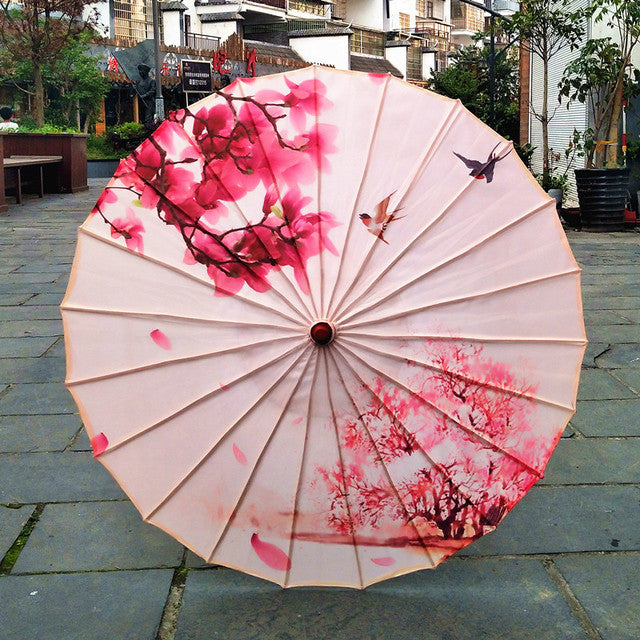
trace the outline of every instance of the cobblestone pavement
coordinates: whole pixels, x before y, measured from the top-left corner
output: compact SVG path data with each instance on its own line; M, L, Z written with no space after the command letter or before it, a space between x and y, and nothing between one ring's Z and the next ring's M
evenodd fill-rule
M547 474L493 532L433 571L415 573L360 591L329 589L280 590L277 586L223 568L207 567L162 532L144 523L117 485L93 458L75 407L64 386L64 353L59 305L67 284L75 243L75 230L95 201L105 181L96 180L87 193L33 198L0 216L0 575L0 637L5 640L206 639L370 639L419 640L566 639L637 640L640 634L640 233L633 232L602 234L568 231L571 245L582 267L585 316L590 343L584 360L577 411L548 466Z

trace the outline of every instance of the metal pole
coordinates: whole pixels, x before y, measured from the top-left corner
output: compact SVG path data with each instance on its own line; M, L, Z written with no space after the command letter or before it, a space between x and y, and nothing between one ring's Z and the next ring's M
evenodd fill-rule
M155 57L155 77L156 87L155 110L155 120L158 122L164 120L165 113L164 108L164 102L162 94L161 73L160 33L159 24L159 8L158 6L159 0L152 0L153 18L154 43Z

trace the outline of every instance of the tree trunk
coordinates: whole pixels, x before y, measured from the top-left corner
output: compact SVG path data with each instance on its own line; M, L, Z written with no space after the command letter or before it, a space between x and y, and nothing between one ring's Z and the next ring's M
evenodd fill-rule
M544 188L548 188L551 172L549 158L549 134L548 125L549 121L548 112L548 96L549 66L548 57L543 58L543 87L542 104L541 123L542 127L543 157L543 179L542 183Z
M609 168L615 168L618 164L618 151L619 123L622 109L623 95L623 78L619 76L615 89L615 95L612 107L611 118L607 139L610 141L615 141L615 143L608 146L607 160L606 165Z
M40 66L34 63L33 73L34 81L34 97L35 117L36 123L38 127L43 127L45 123L44 116L44 85L43 81L42 70Z

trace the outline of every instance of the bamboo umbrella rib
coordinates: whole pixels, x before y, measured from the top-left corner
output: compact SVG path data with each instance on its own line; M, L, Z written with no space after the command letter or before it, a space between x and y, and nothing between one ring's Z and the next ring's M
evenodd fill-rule
M394 496L406 518L407 523L413 528L429 562L431 563L431 569L437 565L428 546L419 531L415 523L410 517L406 507L396 488L376 442L361 416L362 414L353 396L349 391L345 380L343 374L334 357L333 362L343 388L349 397L351 403L359 418L359 421L376 453L377 461L384 471L387 481L392 489ZM359 378L344 356L340 353L343 361L348 368ZM428 460L432 463L425 451L421 448ZM367 384L366 387L373 395L375 395ZM348 495L347 491L344 495Z
M296 487L289 539L288 556L293 567L293 552L296 527L299 515L299 498L301 494L302 481L305 469L305 462L307 458L309 440L308 436L310 421L310 416L314 415L313 406L314 397L313 390L316 386L316 382L319 374L319 365L320 357L318 349L314 349L315 354L314 363L315 364L312 376L311 384L304 391L308 391L307 406L305 425L305 435L303 447L300 458L300 463ZM289 586L290 572L290 568L286 570L283 582L284 587ZM297 382L300 384L302 378Z
M343 350L365 366L368 369L387 380L398 387L403 389L413 397L424 403L449 420L460 429L468 434L478 441L510 458L539 478L543 475L541 471L536 469L524 461L517 455L506 450L489 438L481 434L472 428L462 424L457 418L430 401L423 398L413 390L400 381L397 380L386 373L380 371L347 347L343 345Z
M265 277L256 273L254 269L249 266L245 266L258 279L269 285L269 291L271 291L300 316L310 320L311 316L308 308L300 296L296 288L291 283L287 277L283 275L284 280L290 285L291 291L300 303L300 307L296 307L288 297L271 285ZM249 224L248 218L237 201L233 198L216 174L214 178L228 196L230 201L236 206L236 210L245 222ZM150 188L154 190L157 195L164 199L165 195L155 185L136 172L136 176ZM186 218L190 217L178 204L171 202L171 206L183 212ZM184 129L180 129L193 145L197 148L197 144L187 133ZM258 243L266 250L262 240L255 234ZM245 299L241 294L235 293L234 295ZM135 158L136 153L134 150L133 154ZM215 288L212 282L211 286ZM148 139L153 141L153 138Z
M225 389L217 388L199 397L165 417L120 440L110 444L101 457L105 458L109 452L113 451L167 423L184 413L188 410L206 401L219 393L223 393ZM304 347L303 342L288 350L280 356L248 371L232 380L225 383L227 388L239 383L267 369L276 363L286 358L299 351L301 346ZM310 348L309 344L296 359L293 364Z
M260 404L288 375L295 367L299 363L303 360L304 356L308 354L307 364L311 356L310 347L303 350L300 354L291 364L269 387L264 394L251 405L247 409L234 423L230 425L222 436L209 448L195 465L191 467L160 501L149 511L144 516L144 521L150 521L154 514L175 495L178 491L209 458L215 451L221 443L227 439L247 416L259 408Z
M313 293L310 287L310 295L311 309L307 306L306 302L302 300L297 287L290 281L289 276L282 272L283 276L290 286L293 291L295 296L303 306L306 312L307 319L311 322L313 318L318 317L318 311L316 306L316 302L313 298ZM272 183L276 190L278 195L278 199L282 202L282 196L278 179L271 164L269 156L265 149L260 135L256 135L256 143L261 149L263 156L266 160L268 170L271 177ZM299 264L304 264L296 244L294 242L293 247L298 258ZM255 121L252 112L248 109L247 114L248 118L257 129ZM238 83L238 88L239 92L242 97L247 97L244 93L242 83Z
M339 259L337 273L343 272L344 247L349 246L351 234L354 227L355 209L361 194L362 188L371 156L371 152L379 125L383 105L390 81L390 76L385 76L380 100L377 105L374 124L364 153L366 159L362 173L359 177L359 185L357 193L352 206L349 222L343 244L343 250L339 252ZM336 283L335 283L331 290L326 310L323 309L323 317L328 317L334 313L331 310L336 289Z
M509 395L534 401L561 409L570 411L574 411L575 407L570 406L530 393L521 392L514 389L500 386L487 381L482 381L454 371L449 371L430 363L422 361L414 356L412 360L426 369L437 372L443 372L465 382L470 382L479 386ZM378 355L402 362L406 362L406 357L390 351L383 351L361 343L341 337L341 342L352 347L363 349L367 351L371 354Z
M408 309L384 316L373 319L357 322L344 323L340 325L341 330L351 329L376 324L403 317L419 312L465 301L474 300L528 286L557 279L568 276L575 277L582 273L578 266L574 269L571 269L553 274L522 281L502 287L457 297L453 297Z
M406 253L406 249L402 250L377 276L366 288L343 309L340 316L336 318L336 322L345 322L388 300L393 295L417 283L443 268L450 265L472 253L476 249L481 247L496 239L518 225L548 208L550 202L544 202L518 218L498 228L477 242L457 252L453 252L447 259L443 260L404 283L399 283L394 292L380 299L371 302L366 306L360 307L356 306L371 290L379 279L385 276ZM409 242L408 247L413 244L428 231L428 229L440 220L446 211L446 210L421 231ZM354 310L348 314L350 309Z
M413 333L409 336L405 335L388 333L382 334L369 333L361 331L350 330L340 327L340 338L344 336L352 338L371 338L383 341L416 341L421 343L427 340L438 341L463 341L475 343L553 344L562 344L581 347L587 345L587 340L582 338L546 338L511 336L484 336L455 333L457 334Z
M210 291L215 291L216 287L213 283L179 268L161 261L148 255L135 253L136 258L147 261L163 269L169 270L182 276L186 279L198 284ZM299 311L293 306L291 302L284 298L288 305L296 314L289 316L280 311L274 309L268 305L246 297L240 293L236 293L233 297L240 300L248 305L277 315L291 321L298 321L302 322ZM111 239L95 233L81 226L78 233L85 235L116 249L131 255L132 253L128 248ZM66 309L68 303L64 300L61 306L62 310ZM273 288L268 290L276 292ZM278 294L280 298L282 294Z
M406 435L413 437L412 432L407 428L402 420L398 417L390 406L384 402L383 398L375 392L350 364L343 354L338 352L340 357L355 378L359 380L362 385L379 403L385 410L399 424ZM443 466L433 459L429 453L416 438L415 440L419 450L423 454L430 466L436 470L440 475L450 482L451 485L460 496L468 500L471 500L470 496L454 481L451 475ZM377 452L380 463L386 467L378 447L373 437L361 417L363 413L361 409L357 404L353 396L350 396L354 408L360 417L360 421L368 435ZM429 554L433 568L437 565ZM390 478L389 473L388 475L391 485L394 486ZM347 388L343 378L341 377L344 386ZM397 499L401 500L399 494ZM404 506L403 509L406 513Z
M440 127L425 147L424 152L416 162L409 178L401 188L403 192L399 201L400 204L422 168L428 164L442 143L446 136L447 128L453 124L463 111L462 104L458 101L453 103L451 110L447 113ZM359 267L355 274L351 277L351 282L357 282L360 278L379 243L378 239L374 237L371 241L368 249L364 255ZM331 309L330 314L334 317L339 319L342 309L351 288L347 288L342 294L340 298ZM349 231L356 223L355 206L350 219L350 224ZM356 203L359 201L360 191ZM362 182L360 188L362 190Z
M93 314L109 316L127 316L125 317L144 319L148 318L162 320L176 320L185 323L189 323L207 325L213 325L246 328L264 329L266 323L262 322L251 323L244 320L225 320L212 318L189 316L159 312L148 312L140 310L134 310L126 311L95 307L79 307L66 302L62 309L67 313ZM276 324L269 322L268 327L276 329L280 329L284 331L298 331L302 329L306 332L308 328L307 324L292 319L291 323L297 325L295 326L280 324Z
M219 545L224 538L243 502L250 486L265 455L293 399L301 388L301 383L305 376L310 366L317 367L317 350L311 349L302 371L292 388L287 402L283 404L279 417L254 464L247 480L234 506L233 510L217 540L213 544L211 550L205 559L209 563L214 562L214 556Z
M65 384L69 387L102 381L126 375L157 369L176 364L201 360L221 355L225 355L235 353L262 346L279 342L286 342L296 339L297 343L300 344L300 335L295 336L275 338L267 340L258 341L216 351L164 360L139 366L88 377L70 380L65 380Z

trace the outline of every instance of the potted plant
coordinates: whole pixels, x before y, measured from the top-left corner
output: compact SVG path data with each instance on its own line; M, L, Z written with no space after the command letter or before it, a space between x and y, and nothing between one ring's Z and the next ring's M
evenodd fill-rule
M617 42L610 37L591 39L581 48L579 56L567 66L560 87L560 96L585 104L592 126L580 134L580 143L586 162L586 168L575 170L582 221L586 225L598 230L616 230L624 228L624 215L629 175L620 150L619 130L624 101L640 93L640 71L631 66L631 57L640 37L640 3L623 0L594 0L585 11L594 22L604 22L616 35Z

